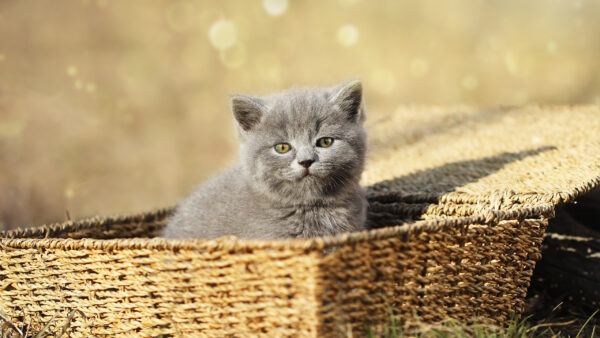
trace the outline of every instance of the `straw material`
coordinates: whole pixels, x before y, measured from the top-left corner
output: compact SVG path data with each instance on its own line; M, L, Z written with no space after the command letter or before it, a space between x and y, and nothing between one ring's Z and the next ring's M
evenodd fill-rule
M121 237L107 240L46 238L42 239L22 238L2 239L0 301L5 312L25 322L31 320L39 327L59 311L63 319L71 309L81 309L87 318L75 316L72 336L130 335L189 334L201 332L209 336L264 334L270 336L334 336L341 332L362 332L365 322L380 324L388 321L390 307L404 320L419 318L424 321L442 320L448 315L460 319L486 318L501 324L512 313L520 312L535 262L540 258L539 248L546 221L554 207L548 204L527 209L523 208L448 219L439 218L437 214L459 209L466 213L472 206L455 205L443 208L432 208L431 220L334 237L307 240L254 241L229 238L209 241L168 241L160 239L123 239L140 233L144 228L150 234L165 222L164 212L129 218L88 221L7 234L13 237L41 237L64 229L63 233L78 239L83 234L100 238ZM379 221L410 217L411 212L400 214L395 205L375 204L379 215L386 214Z
M467 107L444 108L440 107L402 106L392 115L369 122L371 158L363 179L366 185L375 185L375 191L390 189L419 194L428 193L431 198L440 197L445 201L477 200L480 195L488 195L500 191L510 191L522 202L549 202L553 203L570 202L576 197L589 191L600 184L600 105L574 106L533 106L519 108L498 108L481 110Z
M370 186L369 223L379 229L324 238L264 241L223 238L215 240L166 240L153 238L168 219L172 209L126 217L93 219L2 233L0 237L0 309L15 321L30 322L38 329L58 313L52 328L57 331L70 311L78 308L85 315L75 314L69 333L74 337L103 336L193 335L334 336L364 332L367 324L376 329L390 320L391 310L407 329L417 321L432 322L453 318L465 321L483 320L502 325L513 314L520 314L535 262L540 259L540 246L548 219L554 215L554 203L568 201L599 183L598 107L533 108L482 113L469 108L452 109L405 107L388 119L370 124L372 160L364 178Z

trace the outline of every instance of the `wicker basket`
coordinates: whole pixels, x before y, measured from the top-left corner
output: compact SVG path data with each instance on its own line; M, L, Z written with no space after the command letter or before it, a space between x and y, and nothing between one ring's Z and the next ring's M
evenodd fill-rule
M552 204L496 208L482 200L479 205L422 203L417 196L394 193L371 193L370 218L374 224L391 227L333 237L302 240L261 241L227 238L208 241L147 239L127 237L153 237L165 223L169 210L122 218L100 218L5 233L0 241L3 249L0 253L0 299L2 310L16 320L35 323L39 328L56 314L63 320L72 309L80 309L85 316L77 315L72 324L72 336L113 336L117 335L154 336L162 334L204 334L211 336L262 334L269 336L326 336L362 332L370 325L375 326L389 322L391 309L407 326L416 320L428 322L452 318L469 321L484 319L502 325L512 313L520 313L535 263L540 257L539 249L547 222L553 211Z
M520 313L535 263L540 257L540 246L548 218L553 215L555 204L571 201L600 184L600 107L528 107L517 109L507 108L483 111L470 108L404 107L386 119L375 119L369 127L372 152L363 182L371 186L369 221L378 230L316 239L264 241L223 238L215 240L165 240L154 237L167 220L173 209L126 217L92 219L37 228L0 233L0 308L7 317L39 328L56 315L50 330L60 327L71 310L78 309L70 328L73 337L104 336L208 335L330 336L354 334L389 322L391 312L408 328L417 321L432 322L453 318L469 322L477 319L504 325L512 313Z

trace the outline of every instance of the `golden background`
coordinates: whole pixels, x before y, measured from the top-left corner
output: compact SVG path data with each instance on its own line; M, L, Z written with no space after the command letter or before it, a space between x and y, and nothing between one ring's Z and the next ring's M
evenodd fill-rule
M519 105L531 102L550 103L600 103L600 1L465 1L255 0L250 1L4 0L0 2L0 224L8 227L65 220L67 211L74 219L92 215L142 211L174 204L193 189L194 185L235 161L237 148L228 107L228 93L239 92L260 95L294 86L330 85L354 77L363 78L369 121L394 113L399 105L415 103L430 104Z

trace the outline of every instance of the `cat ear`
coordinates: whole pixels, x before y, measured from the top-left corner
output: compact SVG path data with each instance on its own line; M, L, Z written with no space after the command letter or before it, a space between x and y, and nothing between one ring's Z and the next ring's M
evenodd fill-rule
M361 104L362 104L362 84L360 80L351 80L333 88L333 93L329 99L330 103L338 105L342 111L348 114L348 118L353 121L361 121L363 120Z
M243 95L238 94L230 96L230 101L231 109L236 120L240 127L245 131L249 131L259 123L265 110L265 106L261 99Z

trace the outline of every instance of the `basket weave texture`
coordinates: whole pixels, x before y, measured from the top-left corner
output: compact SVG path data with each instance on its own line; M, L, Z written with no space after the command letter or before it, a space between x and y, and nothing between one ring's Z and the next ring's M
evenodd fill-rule
M71 323L70 333L72 337L113 336L199 335L334 336L364 332L368 324L375 328L389 321L391 310L407 328L416 322L432 322L452 318L467 321L482 320L504 325L511 315L520 313L535 262L540 259L540 248L548 218L553 216L555 204L571 200L598 185L600 174L599 107L532 107L484 112L469 108L403 107L395 114L369 126L373 151L364 180L369 186L369 223L378 229L323 238L261 241L224 238L213 240L166 240L154 238L167 221L172 209L123 217L104 217L0 233L0 308L8 317L40 327L57 315L50 328L58 330L71 310L80 310ZM438 121L419 121L425 110Z

